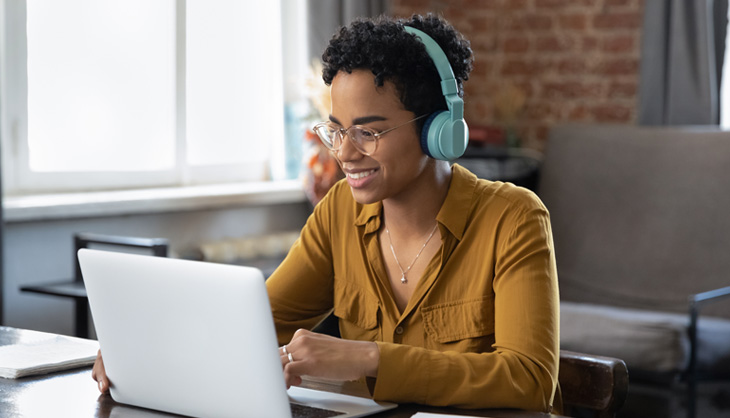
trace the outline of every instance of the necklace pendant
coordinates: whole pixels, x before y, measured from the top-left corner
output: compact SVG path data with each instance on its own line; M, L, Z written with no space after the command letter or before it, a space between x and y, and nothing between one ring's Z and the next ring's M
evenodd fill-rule
M407 283L407 279L406 279L405 275L403 275L400 280L402 284L406 284Z

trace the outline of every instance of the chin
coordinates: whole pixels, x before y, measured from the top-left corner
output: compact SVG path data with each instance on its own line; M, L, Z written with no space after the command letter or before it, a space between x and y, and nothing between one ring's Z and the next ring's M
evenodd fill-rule
M372 193L367 192L363 190L359 190L351 188L351 192L355 201L360 204L364 205L369 204L380 202L382 198Z

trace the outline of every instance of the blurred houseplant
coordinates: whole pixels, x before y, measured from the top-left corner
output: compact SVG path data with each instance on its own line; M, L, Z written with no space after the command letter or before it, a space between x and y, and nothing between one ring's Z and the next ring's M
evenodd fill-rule
M315 61L312 65L309 79L307 83L308 96L312 107L311 115L308 128L305 132L302 170L301 177L305 193L312 205L316 205L336 182L344 177L335 157L321 142L319 138L311 129L318 122L329 119L331 105L330 88L323 83L321 76L322 68L321 62Z
M501 127L503 134L506 147L521 147L521 133L518 128L524 112L526 101L526 94L524 90L511 83L507 83L502 86L494 97L494 115L497 125Z

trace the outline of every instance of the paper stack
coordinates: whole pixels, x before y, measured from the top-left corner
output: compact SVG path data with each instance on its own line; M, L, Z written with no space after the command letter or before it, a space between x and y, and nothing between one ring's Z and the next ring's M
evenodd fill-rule
M0 377L12 379L30 375L41 374L89 365L94 363L99 346L97 341L40 332L32 332L13 344L0 346Z

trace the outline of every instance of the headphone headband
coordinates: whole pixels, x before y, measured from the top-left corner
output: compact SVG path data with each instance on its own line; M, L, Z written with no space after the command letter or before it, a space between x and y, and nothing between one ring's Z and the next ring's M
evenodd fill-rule
M466 148L468 140L468 128L463 118L463 101L458 94L458 85L452 68L445 53L435 40L421 30L408 26L404 26L405 31L416 36L425 47L427 53L435 65L441 79L441 89L449 111L445 112L437 112L427 119L422 133L421 144L425 153L434 158L445 160L452 160L462 155Z

